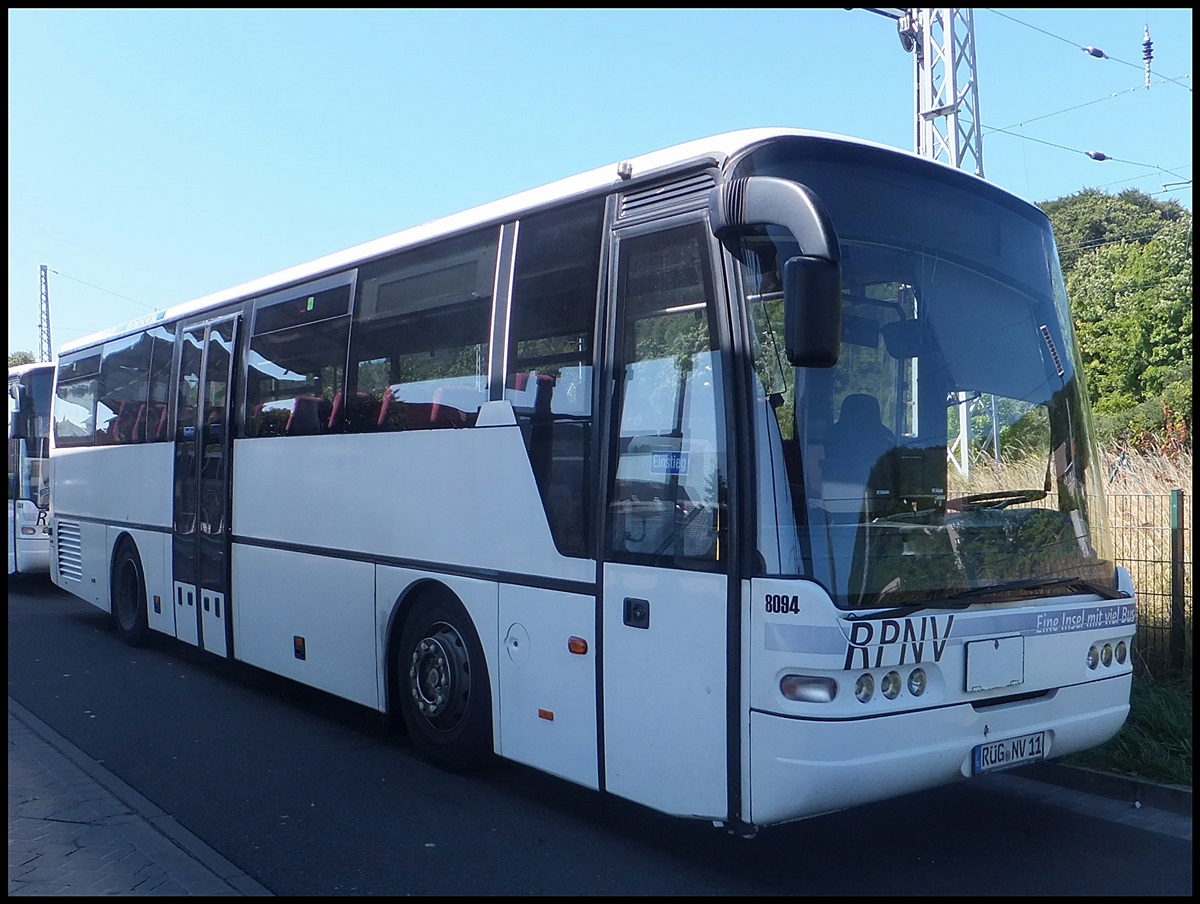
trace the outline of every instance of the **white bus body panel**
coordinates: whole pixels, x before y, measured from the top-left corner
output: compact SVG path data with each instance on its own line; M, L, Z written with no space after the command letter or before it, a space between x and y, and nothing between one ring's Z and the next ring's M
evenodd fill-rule
M615 794L672 814L724 820L727 814L727 610L728 580L727 575L609 563L604 566L604 718L606 789ZM649 628L635 628L624 623L624 598L639 599L649 604Z
M373 564L273 549L238 547L233 558L232 592L234 619L234 641L236 659L372 708L379 708L380 695L376 665L377 654L374 603L375 581ZM297 657L295 637L304 638L304 660Z
M598 790L596 683L595 597L521 586L501 585L499 631L499 711L498 752L503 756ZM587 653L572 653L567 646L574 635L587 643Z
M174 636L174 617L165 601L172 599L169 571L172 489L173 447L169 442L105 447L55 449L53 454L54 492L54 519L57 534L62 532L61 522L68 522L71 535L77 530L82 581L60 571L58 562L51 562L51 575L57 585L108 612L110 570L113 547L118 537L126 533L134 538L145 574L151 628ZM128 529L110 528L101 523L116 521L136 526ZM154 596L160 599L159 612L154 611Z
M557 553L518 427L497 427L408 431L399 433L244 439L234 442L233 528L235 536L359 554L590 582L595 580L595 564L589 560L564 557ZM349 493L344 481L359 482Z
M90 517L106 521L160 527L168 532L172 527L173 471L173 445L169 443L140 444L77 448L62 448L54 450L54 511L64 517Z

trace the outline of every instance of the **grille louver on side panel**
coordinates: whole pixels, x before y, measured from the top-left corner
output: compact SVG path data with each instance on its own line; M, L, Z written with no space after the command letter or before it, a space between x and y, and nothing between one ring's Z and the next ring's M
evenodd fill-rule
M700 172L672 182L658 184L622 196L618 222L622 225L679 212L707 207L709 194L716 181L710 172Z
M79 525L71 523L59 522L56 527L57 562L61 578L80 582L82 577L81 530Z

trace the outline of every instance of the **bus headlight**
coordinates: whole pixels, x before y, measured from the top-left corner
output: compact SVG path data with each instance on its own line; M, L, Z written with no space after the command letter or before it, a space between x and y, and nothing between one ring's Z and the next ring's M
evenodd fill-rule
M1100 654L1101 661L1106 668L1111 665L1113 657L1113 650L1111 644L1105 642Z
M833 701L837 694L837 684L832 678L816 676L808 676L789 674L781 678L780 689L782 694L789 699L801 702L825 703Z
M1093 670L1097 668L1100 656L1097 647L1093 645L1089 649L1086 660L1088 668Z
M924 693L927 683L927 677L925 671L921 668L916 668L908 676L907 684L909 692L914 696L920 696Z
M1115 652L1117 664L1125 664L1127 657L1127 647L1126 642L1122 641L1117 644Z
M890 671L884 677L881 684L881 690L885 697L890 700L895 699L899 694L901 687L901 680L898 672L894 671Z
M855 695L857 700L862 703L866 703L872 698L874 691L874 681L873 676L869 673L864 673L858 677L855 683Z

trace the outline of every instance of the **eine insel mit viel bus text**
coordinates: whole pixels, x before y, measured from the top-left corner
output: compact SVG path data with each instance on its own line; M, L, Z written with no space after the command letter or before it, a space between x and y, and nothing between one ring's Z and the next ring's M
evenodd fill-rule
M899 150L792 128L727 133L625 161L315 260L62 348L54 408L52 580L113 615L120 635L137 644L152 630L401 718L412 746L443 768L466 769L497 755L670 814L707 820L740 832L854 806L1096 746L1115 735L1128 714L1136 598L1128 573L1111 560L1102 481L1076 341L1051 227L1041 210L974 176ZM979 445L981 405L990 413L990 454L963 462L961 441Z

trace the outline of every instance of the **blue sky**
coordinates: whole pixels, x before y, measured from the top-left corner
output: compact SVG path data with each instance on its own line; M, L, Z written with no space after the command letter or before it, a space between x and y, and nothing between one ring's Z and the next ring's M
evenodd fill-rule
M42 10L8 9L9 240L9 351L38 349L39 267L47 265L53 346L199 296L540 184L693 138L744 127L791 126L836 132L913 149L913 59L902 49L893 21L862 9L344 10ZM1035 203L1095 187L1114 193L1132 187L1192 207L1192 13L1190 9L1005 9L974 10L985 178ZM1151 84L1146 88L1141 44L1148 25L1153 45ZM1085 44L1105 50L1108 60L1081 51ZM1093 162L1084 152L1101 151L1113 159Z

